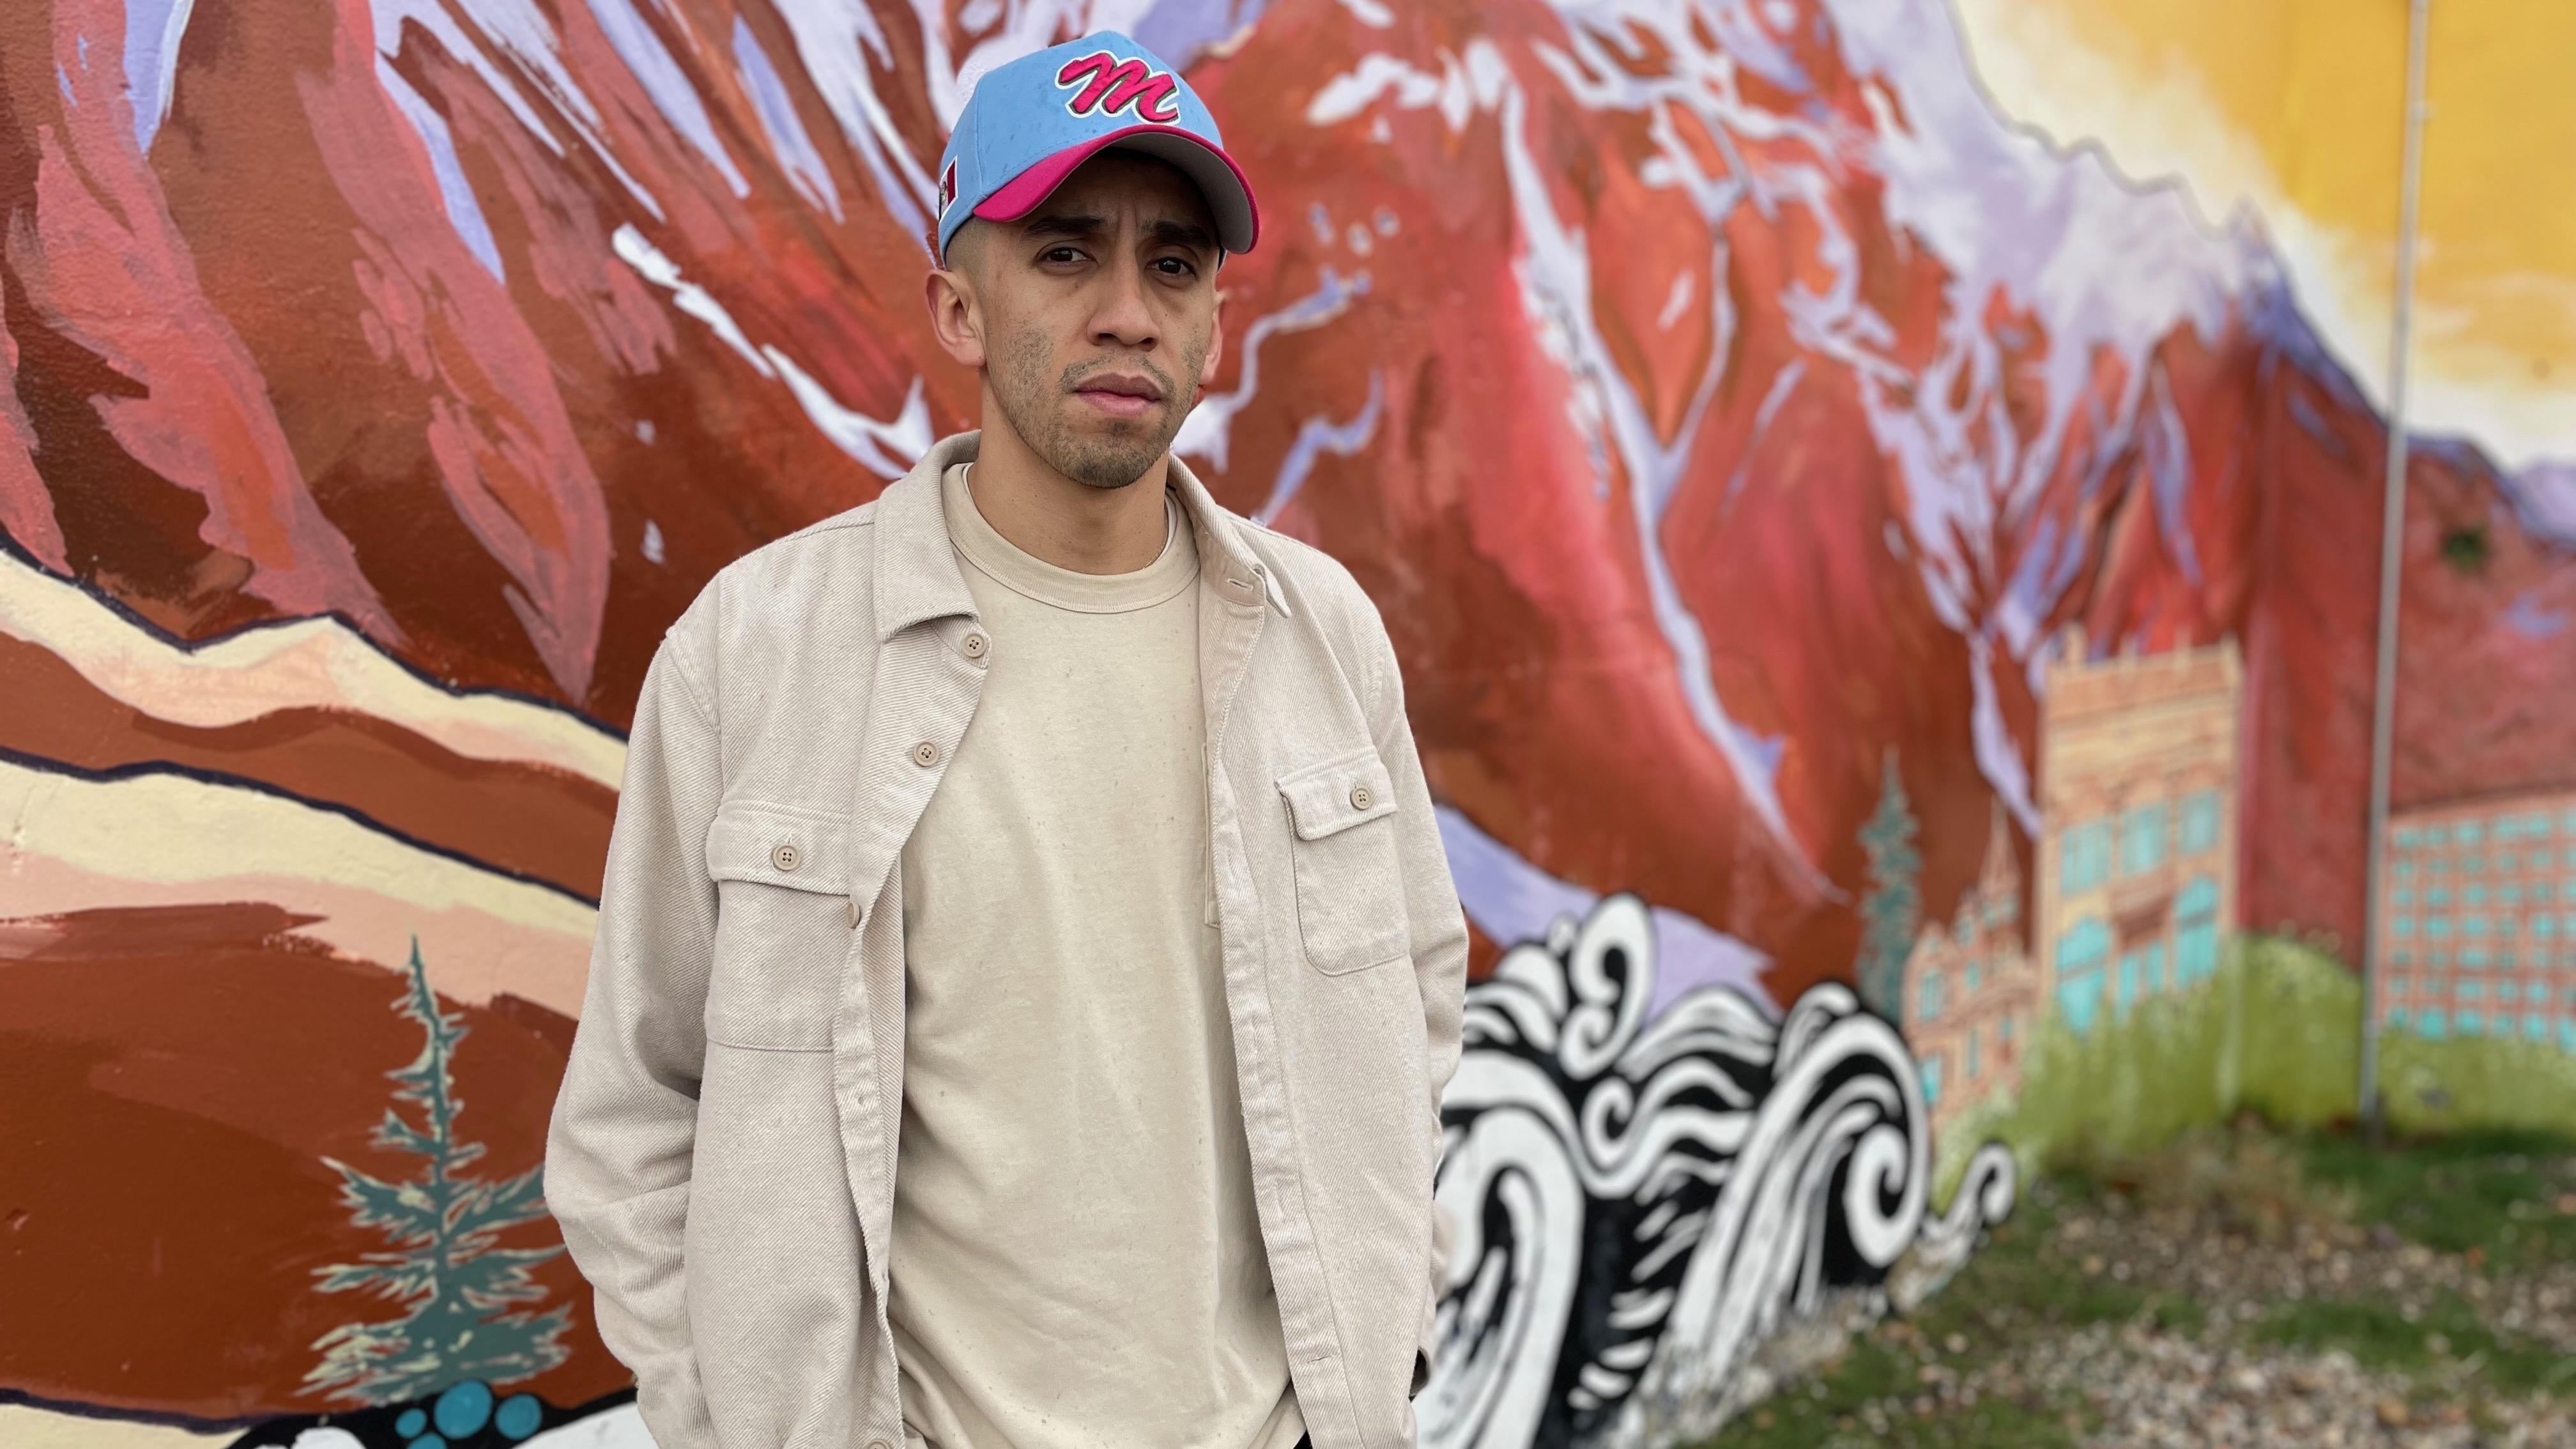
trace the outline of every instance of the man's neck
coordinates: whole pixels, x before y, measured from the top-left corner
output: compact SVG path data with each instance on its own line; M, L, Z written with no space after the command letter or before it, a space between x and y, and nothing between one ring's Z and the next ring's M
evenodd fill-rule
M1007 542L1042 561L1082 574L1111 575L1135 572L1152 564L1167 543L1168 525L1163 485L1168 475L1169 454L1158 459L1136 482L1124 487L1100 489L1066 477L1033 452L988 401L979 454L967 477L969 492L979 513Z

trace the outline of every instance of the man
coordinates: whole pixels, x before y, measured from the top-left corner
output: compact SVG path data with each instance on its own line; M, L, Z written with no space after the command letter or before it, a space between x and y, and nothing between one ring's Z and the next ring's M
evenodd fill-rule
M1409 1443L1433 1328L1438 1097L1457 1060L1466 943L1383 626L1350 575L1322 554L1226 513L1167 448L1219 359L1217 268L1257 239L1255 203L1203 105L1168 67L1125 36L1100 33L996 69L980 82L943 157L930 313L942 347L982 377L982 432L946 439L876 501L762 548L723 571L666 635L638 702L585 1006L549 1139L547 1194L662 1449L1178 1449L1388 1449Z

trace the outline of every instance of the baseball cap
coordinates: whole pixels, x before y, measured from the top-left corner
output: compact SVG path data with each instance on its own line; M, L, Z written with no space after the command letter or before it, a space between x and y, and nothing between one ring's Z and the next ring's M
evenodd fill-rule
M1006 222L1028 215L1088 158L1105 149L1134 150L1169 162L1196 182L1216 220L1220 245L1228 252L1249 252L1258 238L1258 214L1250 186L1224 148L1214 118L1177 71L1124 33L1102 31L1019 58L985 74L975 86L943 152L939 170L937 251L943 259L954 235L971 216Z

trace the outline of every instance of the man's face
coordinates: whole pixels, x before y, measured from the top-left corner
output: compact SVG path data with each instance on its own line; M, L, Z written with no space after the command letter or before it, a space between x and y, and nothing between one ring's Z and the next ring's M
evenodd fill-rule
M1090 158L1032 213L1012 223L970 222L950 245L950 266L967 282L969 329L980 342L980 358L958 357L980 367L1011 428L1056 471L1091 487L1120 488L1138 480L1165 452L1216 365L1218 300L1214 280L1220 254L1212 217L1198 188L1169 164L1133 153L1109 151Z

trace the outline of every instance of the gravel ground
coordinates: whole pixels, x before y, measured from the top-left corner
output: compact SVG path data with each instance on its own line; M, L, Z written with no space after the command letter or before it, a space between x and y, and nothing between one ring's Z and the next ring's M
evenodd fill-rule
M1885 1321L1835 1350L1817 1344L1795 1355L1820 1373L1774 1363L1785 1387L1712 1441L1711 1449L2077 1449L2576 1449L2576 1196L2576 1158L2498 1159L2513 1191L2490 1189L2477 1224L2463 1227L2467 1201L2435 1167L2422 1191L2380 1182L2376 1199L2312 1179L2274 1138L2240 1137L2096 1177L2035 1182L2020 1212L1948 1287L1909 1319ZM2389 1220L2431 1224L2441 1231L2401 1234Z

